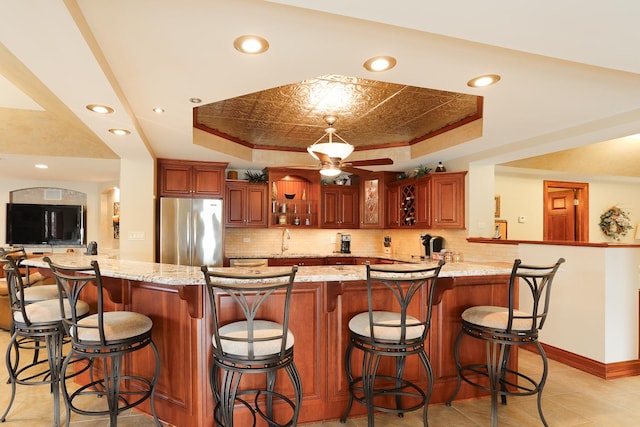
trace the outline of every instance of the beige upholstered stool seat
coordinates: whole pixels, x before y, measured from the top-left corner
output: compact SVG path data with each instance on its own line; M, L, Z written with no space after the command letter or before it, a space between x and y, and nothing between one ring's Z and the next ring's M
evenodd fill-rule
M25 313L30 322L35 323L46 323L61 320L60 304L58 299L51 299L49 300L39 301L24 306ZM79 300L76 306L77 313L88 314L90 307L86 302ZM25 323L25 319L20 311L14 311L14 321L21 323ZM71 315L71 309L68 301L64 300L65 315L68 319Z
M374 326L374 333L376 339L391 341L399 341L401 338L402 325L400 313L387 311L372 311L373 323L389 325L389 327L383 326ZM349 331L365 337L371 337L371 331L368 312L362 312L352 318L349 322ZM424 327L419 320L412 316L407 315L405 325L415 324L417 326L408 326L405 330L406 335L404 339L414 339L420 337L424 331Z
M24 288L24 302L28 304L39 301L54 299L58 299L58 290L57 285L37 285Z
M253 324L254 343L253 350L256 357L278 354L281 349L282 341L278 335L282 333L283 328L281 324L274 322L262 320L256 320ZM248 333L248 321L238 321L226 325L220 328L219 333L221 338L220 342L224 353L240 356L248 356L249 352L249 347L246 341L234 341L226 338L242 339L246 340ZM294 344L294 337L291 331L287 329L287 336L285 348L290 349ZM215 334L212 339L214 348L216 345Z
M462 319L467 322L484 327L497 330L507 330L509 319L509 309L504 307L490 306L476 306L466 309L462 314ZM531 329L532 325L531 318L532 314L514 309L513 316L512 330L519 331L527 331Z
M147 333L152 329L153 323L151 319L145 315L139 313L123 311L124 312L103 312L103 323L105 339L107 343L132 338ZM100 342L100 336L98 328L98 314L94 314L86 317L78 321L78 340L84 342ZM74 333L72 328L71 333Z

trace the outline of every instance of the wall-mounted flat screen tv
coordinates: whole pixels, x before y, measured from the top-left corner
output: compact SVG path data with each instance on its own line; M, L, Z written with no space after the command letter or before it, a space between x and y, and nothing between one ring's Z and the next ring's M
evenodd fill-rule
M6 243L13 246L41 244L54 245L81 245L86 242L84 225L85 221L83 206L79 205L17 204L8 202L6 220Z

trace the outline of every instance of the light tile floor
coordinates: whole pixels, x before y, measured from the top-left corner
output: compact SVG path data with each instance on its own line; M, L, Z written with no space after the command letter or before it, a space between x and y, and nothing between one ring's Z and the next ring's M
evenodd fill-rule
M623 427L640 426L640 377L630 377L606 381L550 360L549 378L544 393L543 408L550 427ZM52 399L46 386L29 387L18 386L16 399L4 425L36 427L52 425ZM458 427L489 426L490 401L486 399L456 402L450 407L443 405L432 405L429 409L429 427ZM537 411L535 397L510 398L508 405L499 407L499 427L516 427L541 426ZM0 416L9 401L10 387L6 382L8 377L4 360L4 354L9 337L8 332L0 331ZM413 412L402 418L385 414L377 415L375 421L376 427L396 427L421 426L420 412ZM119 416L118 424L123 427L136 426L146 427L154 425L150 417L133 410ZM89 427L108 426L108 420L72 414L71 427ZM307 427L363 427L367 425L366 417L348 418L345 424L335 421L307 425ZM531 372L537 372L538 360L534 355L526 351L520 351L520 367Z

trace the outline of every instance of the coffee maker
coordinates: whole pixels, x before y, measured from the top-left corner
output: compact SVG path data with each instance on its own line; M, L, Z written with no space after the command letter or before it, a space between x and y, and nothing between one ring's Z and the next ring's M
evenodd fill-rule
M351 253L350 248L351 239L351 235L350 234L338 233L338 237L337 241L339 245L339 251L340 253L349 254Z

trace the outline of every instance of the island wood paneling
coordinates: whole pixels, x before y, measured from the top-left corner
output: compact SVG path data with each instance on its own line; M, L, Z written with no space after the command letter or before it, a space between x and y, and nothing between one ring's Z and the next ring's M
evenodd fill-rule
M103 278L106 288L108 310L131 310L149 315L154 322L153 339L159 349L162 367L156 395L156 409L161 420L182 427L213 426L213 397L209 385L209 373L211 337L210 312L205 296L205 288L200 286L171 286L109 278ZM343 360L349 338L348 323L352 316L367 309L366 281L348 281L344 282L295 283L291 302L290 327L295 337L295 361L302 379L303 397L299 423L336 419L341 416L348 402L348 391ZM460 314L468 306L482 304L506 304L508 276L480 276L474 277L440 278L439 285L442 289L434 307L431 329L428 336L427 349L433 367L435 383L431 403L441 403L446 401L455 387L455 367L452 354L453 343L460 328ZM149 375L153 366L151 354L145 351L126 362L126 371ZM416 357L411 356L407 363L406 376L426 386L426 377ZM465 348L463 361L483 361L484 346L478 342ZM279 374L276 389L291 397L292 389L288 377ZM464 384L457 398L465 398L479 395L479 391ZM389 299L381 291L374 292L377 305L390 306ZM249 425L247 412L238 408L238 425ZM355 403L350 415L365 414L364 406ZM242 387L254 385L264 380L245 377ZM356 375L361 357L355 349L353 364ZM281 307L283 299L268 306L268 310L276 310ZM237 317L232 311L224 311L225 320L231 320ZM426 309L423 303L413 314L422 315ZM387 370L394 367L386 360L380 369ZM95 297L88 294L87 297L94 306ZM421 300L426 302L426 292L422 291ZM147 403L140 409L150 412Z

